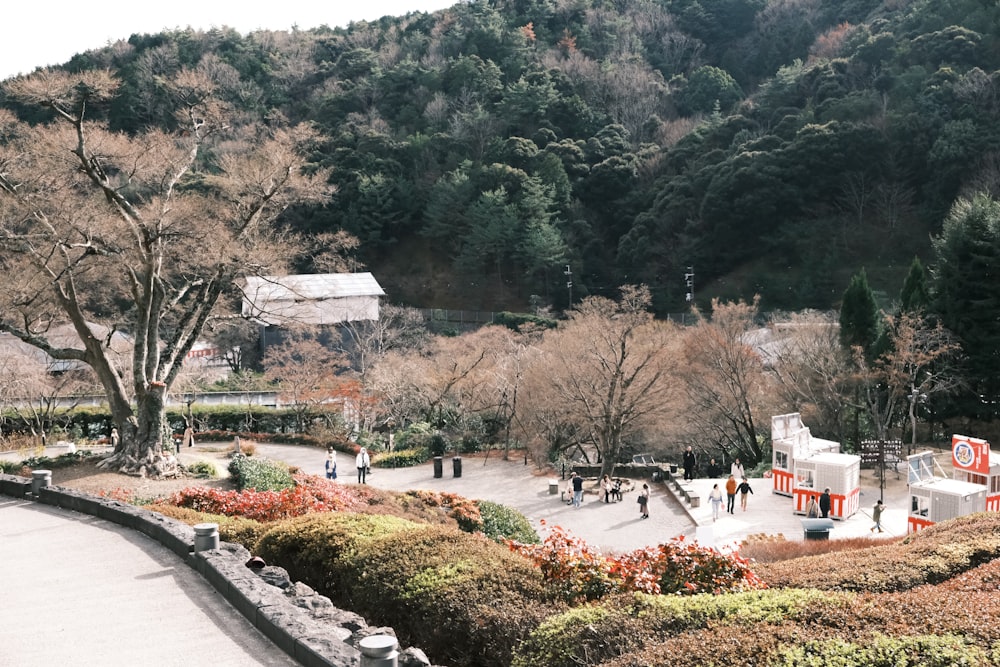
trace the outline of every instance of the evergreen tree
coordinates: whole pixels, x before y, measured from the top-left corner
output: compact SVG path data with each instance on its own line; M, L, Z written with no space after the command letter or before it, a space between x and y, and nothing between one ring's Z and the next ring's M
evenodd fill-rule
M1000 282L996 279L1000 271L1000 203L984 193L969 199L960 199L953 207L944 223L941 234L932 239L934 258L931 287L933 312L939 317L942 324L959 338L967 361L965 368L970 390L956 407L963 415L989 417L995 415L1000 397L1000 328L997 324L1000 313Z
M901 311L912 312L925 309L931 300L928 292L926 272L919 258L915 257L903 285L900 296Z
M841 344L846 348L860 346L865 352L869 356L878 338L878 322L877 308L873 293L868 283L864 268L853 277L843 296L840 315L840 336Z

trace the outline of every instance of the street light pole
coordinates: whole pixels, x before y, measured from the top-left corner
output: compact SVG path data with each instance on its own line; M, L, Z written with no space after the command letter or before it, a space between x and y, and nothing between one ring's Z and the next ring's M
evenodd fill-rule
M568 290L568 300L567 309L572 306L572 272L570 267L567 263L564 274L567 278L566 286Z
M908 455L914 453L916 446L916 428L917 424L915 407L918 401L923 402L927 398L925 394L921 394L915 386L911 385L911 391L908 398L910 403L909 408L909 414L911 425L911 442L908 451Z

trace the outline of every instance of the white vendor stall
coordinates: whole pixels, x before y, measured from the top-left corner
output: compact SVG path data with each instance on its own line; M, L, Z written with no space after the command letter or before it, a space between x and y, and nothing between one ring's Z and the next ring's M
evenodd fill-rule
M1000 454L992 453L988 441L955 434L952 439L952 453L953 479L971 483L987 486L986 511L1000 511Z
M800 413L790 413L784 415L772 416L772 467L773 493L780 495L793 496L795 462L800 459L805 459L814 454L826 452L835 453L839 452L839 443L832 441L812 437L809 428L802 424Z
M907 532L912 533L938 522L986 510L987 486L980 484L934 476L935 463L932 452L926 451L907 457L910 504L907 525Z
M830 489L831 504L829 517L833 519L846 519L858 512L860 503L860 472L861 460L858 455L823 452L813 454L806 458L794 461L794 482L793 487L794 513L805 515L810 498L818 498L826 488Z

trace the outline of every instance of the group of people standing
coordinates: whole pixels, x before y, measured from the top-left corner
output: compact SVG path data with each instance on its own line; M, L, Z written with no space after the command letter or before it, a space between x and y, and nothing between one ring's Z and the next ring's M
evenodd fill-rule
M568 483L568 489L570 496L569 504L576 508L581 507L583 500L583 488L584 482L583 477L571 471ZM622 501L622 493L620 489L620 481L613 483L609 476L605 474L600 481L600 489L605 503L610 503L612 498ZM648 484L644 483L637 497L641 519L649 518L649 506L650 488Z
M726 499L726 513L735 514L736 497L739 493L741 510L747 511L748 496L754 493L746 477L744 467L738 457L731 464L729 477L725 483ZM682 461L685 480L694 480L697 473L697 457L689 445L683 454ZM710 492L708 498L712 508L713 521L718 520L723 500L723 494L717 482ZM710 478L717 478L722 476L722 469L712 457L707 467L707 473Z
M822 494L818 497L818 503L816 496L812 496L809 501L806 508L806 514L807 518L828 518L830 513L831 503L830 489L826 488Z

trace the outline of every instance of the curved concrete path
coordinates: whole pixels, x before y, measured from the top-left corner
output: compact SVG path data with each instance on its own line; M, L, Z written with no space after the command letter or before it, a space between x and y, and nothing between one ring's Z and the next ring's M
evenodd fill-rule
M0 666L37 667L56 665L108 667L150 665L160 667L208 665L215 667L239 667L255 665L291 666L299 664L264 637L195 571L164 547L140 533L97 518L29 501L0 495Z

